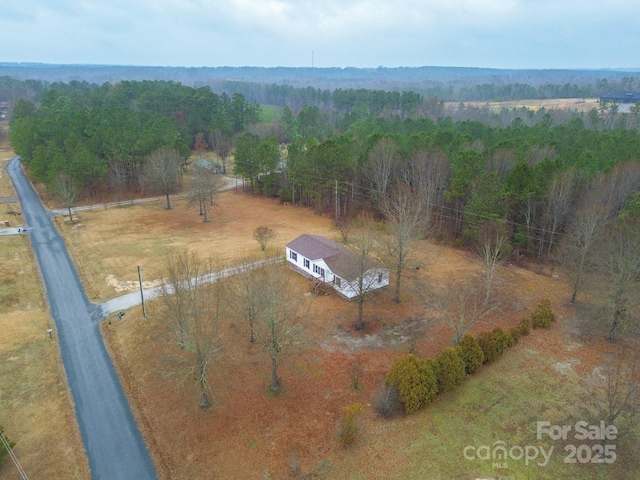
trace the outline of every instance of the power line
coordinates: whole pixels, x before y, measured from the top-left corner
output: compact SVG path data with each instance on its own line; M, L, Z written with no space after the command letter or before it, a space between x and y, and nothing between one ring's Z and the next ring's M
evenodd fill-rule
M369 198L366 192L373 193L377 193L375 189L360 185L356 185L355 181L351 182L343 180L337 180L307 173L296 173L292 176L311 182L315 182L327 186L335 182L348 192L353 187L356 191L352 194L357 196L359 201L368 200ZM534 236L524 232L520 232L521 235L530 240L542 240L541 236L552 235L562 238L567 238L571 239L576 237L570 234L563 232L550 230L544 227L524 224L503 218L499 220L508 225L525 229L525 231L534 230L542 235L540 236ZM448 210L451 214L443 217L452 220L457 220L458 218L452 215L459 215L463 214L467 217L472 216L479 220L496 221L496 218L472 212L467 212L463 209L431 202L427 204L431 207L443 210ZM296 181L289 180L294 186Z
M0 441L4 446L8 454L12 460L21 476L22 480L29 480L25 472L21 466L17 458L13 452L10 445L0 429Z

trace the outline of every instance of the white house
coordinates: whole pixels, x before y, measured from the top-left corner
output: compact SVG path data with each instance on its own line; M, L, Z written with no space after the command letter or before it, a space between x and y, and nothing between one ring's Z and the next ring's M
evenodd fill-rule
M316 279L330 285L339 293L349 299L357 298L361 290L365 292L384 287L389 284L389 270L371 259L367 259L365 264L361 267L361 259L357 253L324 237L316 235L304 234L285 245L287 264L297 272L309 278ZM362 276L362 284L359 280Z

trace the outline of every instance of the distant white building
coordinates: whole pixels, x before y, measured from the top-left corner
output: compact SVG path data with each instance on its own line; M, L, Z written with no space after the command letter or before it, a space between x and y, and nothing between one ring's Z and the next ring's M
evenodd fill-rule
M357 253L345 247L322 236L308 234L304 234L285 245L287 264L297 272L309 278L315 279L331 286L340 294L348 299L356 298L360 292L360 277L362 276L362 291L371 291L387 286L389 282L389 270L373 260L367 259L363 269L360 265L360 258Z
M608 102L616 102L622 104L630 103L631 104L635 103L640 102L640 93L636 92L623 91L621 92L613 92L600 96L599 100L601 103Z

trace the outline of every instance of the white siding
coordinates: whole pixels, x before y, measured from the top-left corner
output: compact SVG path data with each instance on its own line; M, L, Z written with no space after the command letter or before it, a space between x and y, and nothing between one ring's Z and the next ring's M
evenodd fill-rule
M292 264L299 268L303 268L303 257L299 254L286 247L286 260ZM292 253L294 253L297 258L296 259L292 258Z
M370 271L366 274L362 285L369 291L388 286L389 282L389 271L386 269L376 269ZM357 279L351 282L341 279L341 283L340 287L333 285L333 288L348 299L352 299L358 296L359 290L359 283ZM380 282L378 282L379 275L381 275Z
M336 276L322 259L316 260L309 260L309 268L305 267L304 262L306 258L302 255L286 247L286 261L290 263L300 273L308 277L320 279L329 284L338 292L350 300L358 296L358 280L349 282L340 277L340 287L334 284ZM387 286L389 283L389 273L388 269L382 268L370 270L365 276L364 285L369 290L373 290ZM324 270L324 277L319 273L316 272L317 268ZM380 281L377 281L381 274ZM292 256L296 256L295 260Z

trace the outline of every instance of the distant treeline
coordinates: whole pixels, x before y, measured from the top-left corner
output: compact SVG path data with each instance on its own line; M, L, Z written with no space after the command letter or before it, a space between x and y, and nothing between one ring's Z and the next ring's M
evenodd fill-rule
M241 93L248 99L257 103L281 106L286 105L297 111L304 105L314 105L324 109L333 108L344 112L344 108L353 108L357 102L356 98L366 95L377 97L387 96L388 100L378 103L387 103L395 106L400 105L401 96L410 93L420 99L434 97L442 101L466 102L471 101L510 101L530 99L581 98L591 98L611 91L610 84L606 82L607 87L599 87L595 85L573 84L547 84L536 86L518 83L485 83L474 85L452 85L414 86L411 90L396 86L392 90L341 88L332 90L309 87L297 88L290 85L237 82L216 82L211 85L213 90L219 92L234 92ZM624 84L635 85L635 80Z
M421 99L435 98L442 102L499 101L512 101L530 99L585 98L594 98L616 90L631 91L635 88L640 89L640 79L630 75L611 79L604 78L591 81L584 80L557 84L549 82L539 83L532 78L532 83L510 82L497 76L493 82L481 81L473 77L460 81L452 81L438 82L426 80L419 83L406 83L394 82L386 83L384 88L375 87L321 89L310 86L300 88L290 84L231 81L220 81L210 82L211 88L217 92L234 92L241 93L248 99L257 103L281 106L287 105L294 110L298 110L304 105L313 105L323 109L332 108L344 112L344 108L359 103L353 98L368 95L375 97L389 96L385 103L399 105L401 96L409 92Z
M297 112L304 105L313 105L323 109L342 108L331 99L335 91L342 98L345 92L360 92L364 91L387 92L400 95L404 92L411 92L425 98L436 97L442 101L468 102L473 101L510 101L528 99L583 98L598 97L611 91L640 89L640 76L634 72L549 70L539 71L433 67L385 69L347 69L277 68L271 69L252 67L234 68L228 67L206 68L76 66L0 64L0 101L15 101L21 97L35 101L52 83L113 84L123 81L143 82L148 80L176 82L193 87L208 87L218 94L242 93L248 101L277 106L288 106Z

